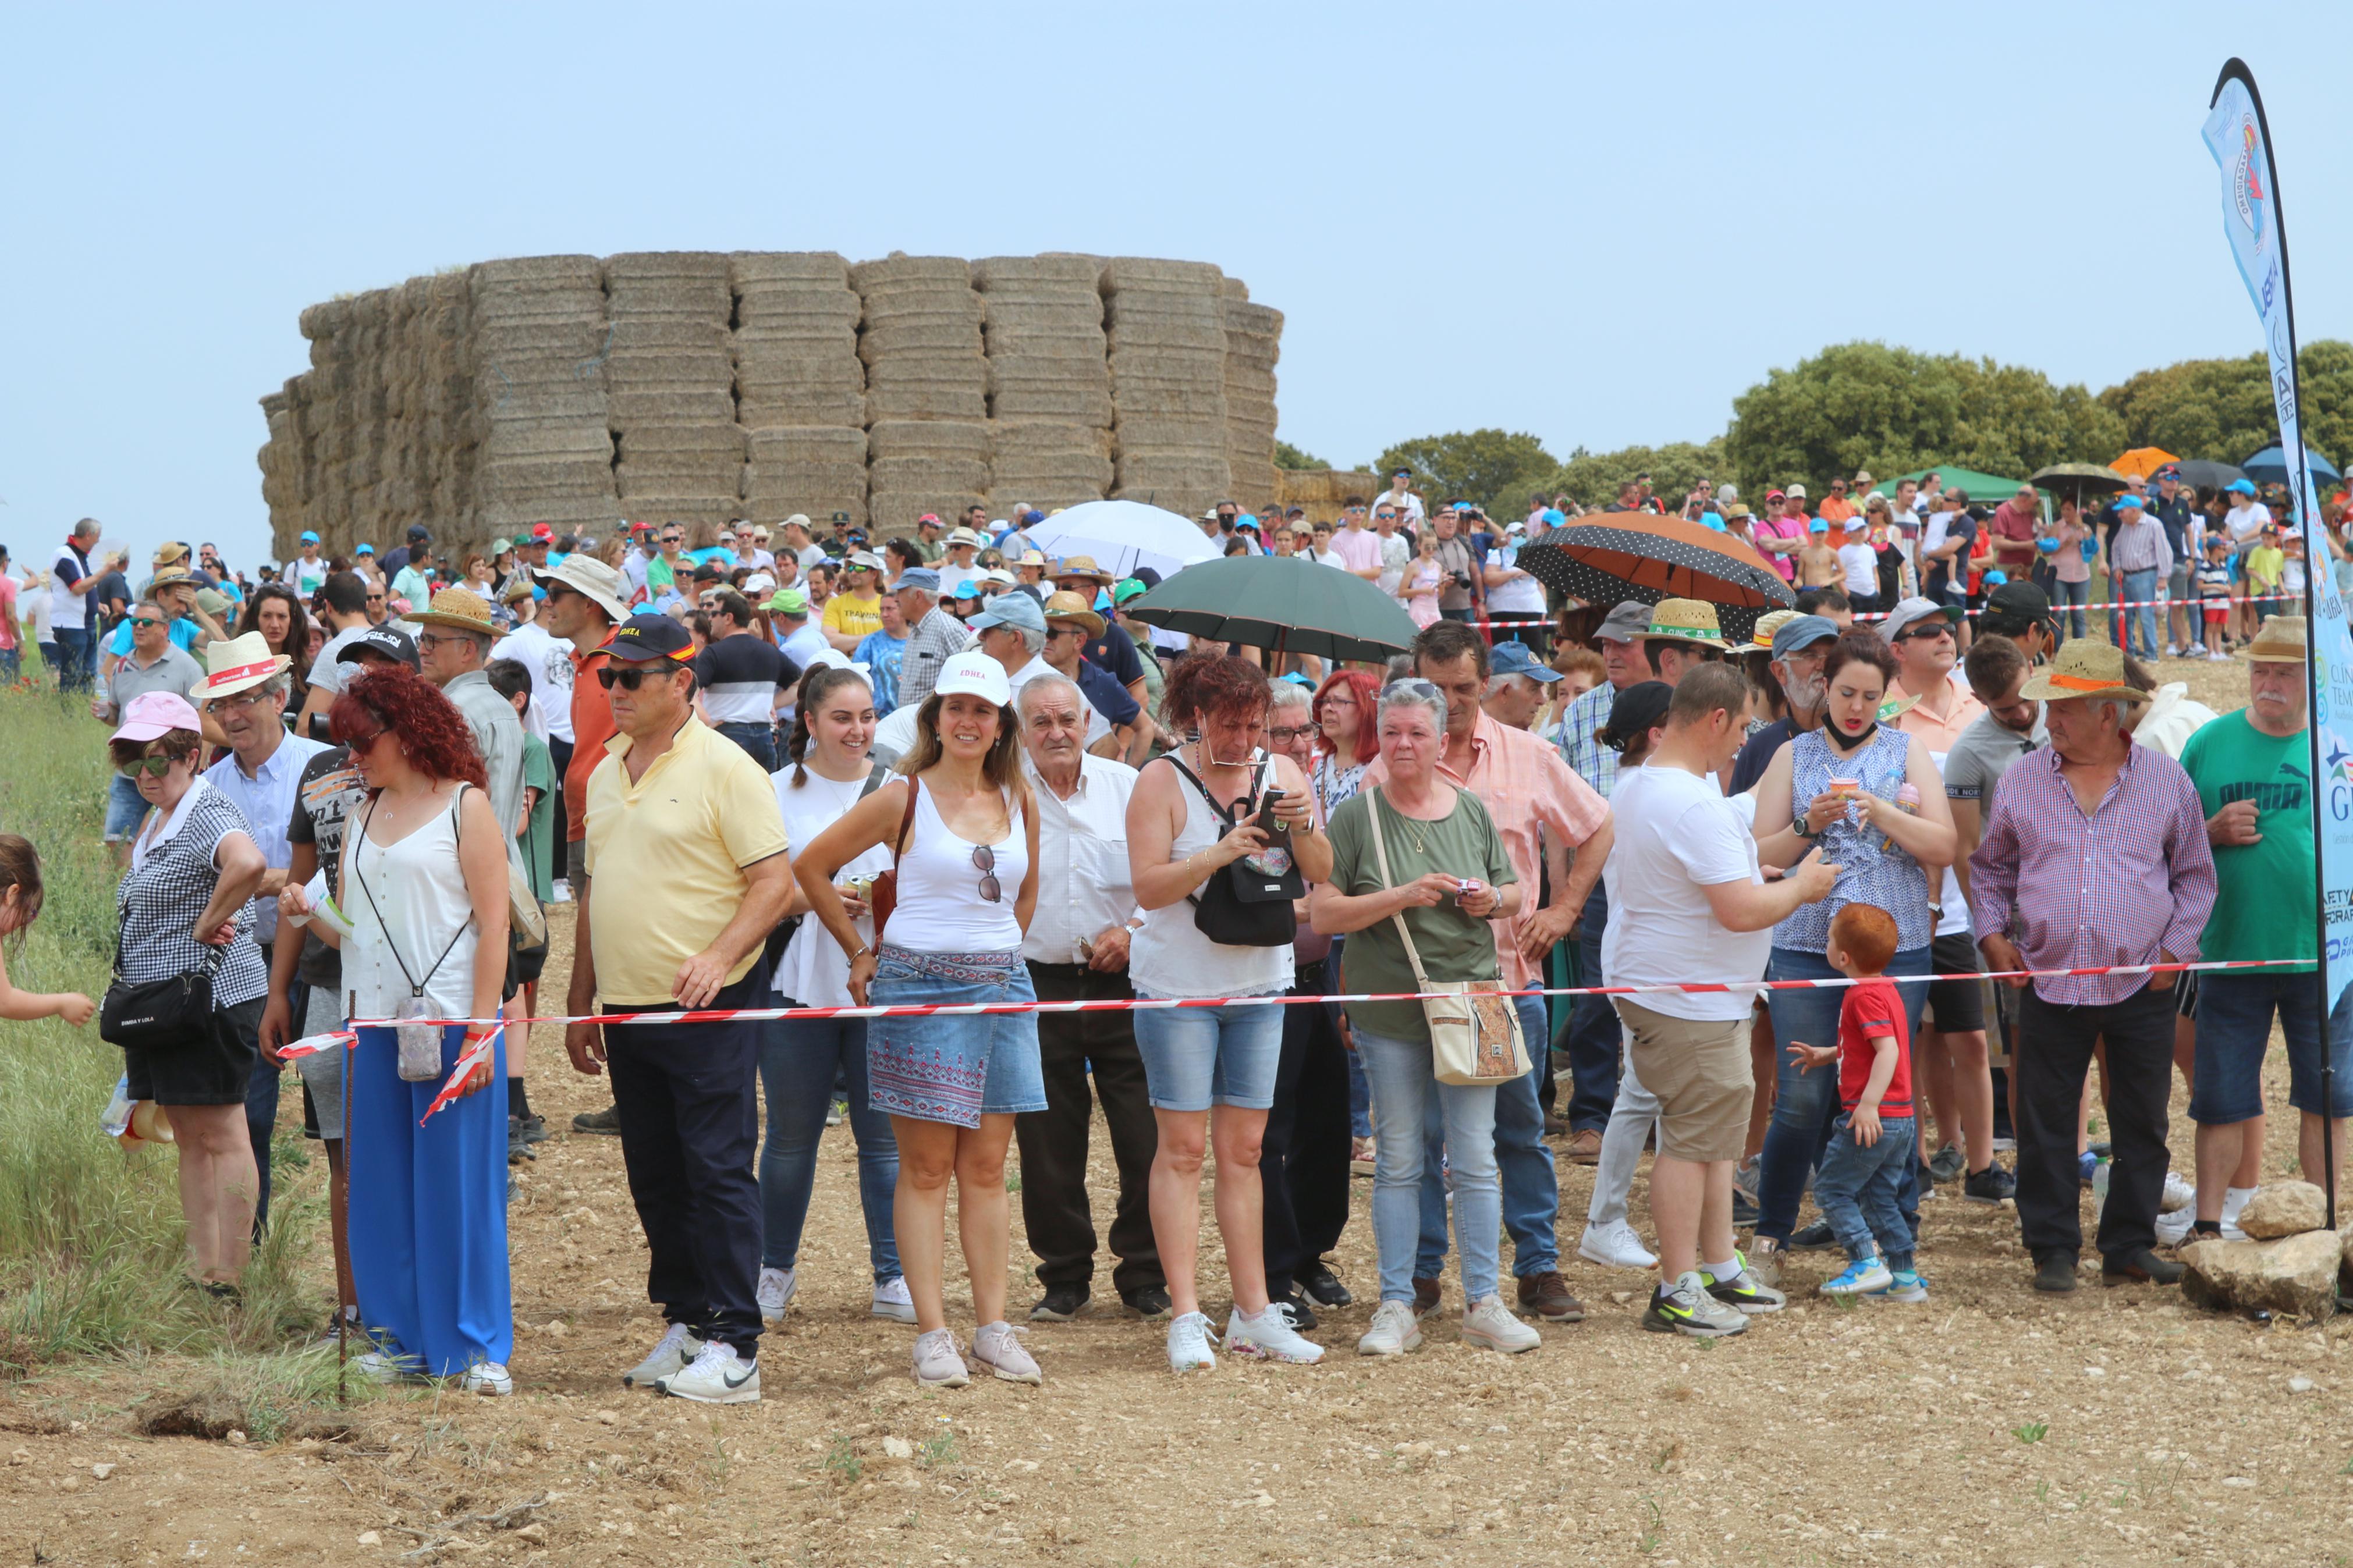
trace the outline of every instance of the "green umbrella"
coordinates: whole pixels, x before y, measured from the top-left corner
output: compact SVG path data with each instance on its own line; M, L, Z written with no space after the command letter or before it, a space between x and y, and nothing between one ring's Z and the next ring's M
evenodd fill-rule
M1345 661L1379 662L1408 649L1419 629L1399 604L1366 580L1300 557L1236 556L1190 565L1122 607L1124 613L1145 624L1234 644Z

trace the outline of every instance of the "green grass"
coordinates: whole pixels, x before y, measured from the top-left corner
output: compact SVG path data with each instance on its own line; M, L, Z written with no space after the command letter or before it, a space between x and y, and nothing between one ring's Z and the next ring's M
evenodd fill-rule
M323 1217L322 1185L305 1153L279 1172L270 1234L243 1280L244 1301L227 1307L183 1284L185 1251L175 1157L168 1147L123 1152L98 1125L122 1068L121 1052L98 1037L95 1023L79 1031L55 1021L0 1024L0 1377L19 1376L67 1358L156 1352L247 1359L282 1347L298 1325L324 1316L325 1300L315 1284ZM6 952L10 977L22 988L103 994L113 948L115 870L100 841L108 775L103 727L89 717L86 701L21 688L0 689L0 828L29 838L42 855L46 901L38 922Z

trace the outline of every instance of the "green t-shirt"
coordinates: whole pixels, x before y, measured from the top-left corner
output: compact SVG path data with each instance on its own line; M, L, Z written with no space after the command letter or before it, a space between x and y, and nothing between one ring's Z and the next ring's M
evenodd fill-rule
M2179 760L2198 789L2202 809L2210 818L2224 806L2244 799L2257 803L2258 843L2213 848L2219 896L2200 942L2200 957L2213 961L2267 959L2314 954L2316 852L2309 784L2310 738L2306 732L2277 739L2256 731L2241 710L2208 723L2191 735Z
M1477 879L1497 889L1517 880L1499 834L1482 802L1467 790L1457 789L1455 809L1444 819L1431 824L1404 817L1382 797L1381 827L1391 877L1382 879L1367 816L1379 792L1368 788L1341 805L1327 827L1335 860L1331 884L1343 894L1359 896L1436 872L1461 879ZM1494 930L1487 921L1463 914L1450 900L1435 907L1408 909L1404 915L1426 973L1435 982L1500 979ZM1346 937L1343 953L1343 985L1351 993L1409 993L1419 989L1394 921L1387 919ZM1398 1039L1428 1040L1428 1028L1419 1002L1349 1004L1349 1021L1373 1033Z
M554 777L551 753L545 742L526 731L523 754L524 785L538 792L533 806L517 837L521 843L523 860L533 891L543 905L553 897L553 824Z

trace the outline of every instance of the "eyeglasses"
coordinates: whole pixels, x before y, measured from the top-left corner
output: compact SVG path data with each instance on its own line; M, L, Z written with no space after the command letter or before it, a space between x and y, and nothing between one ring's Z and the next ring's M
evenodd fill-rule
M441 645L462 643L470 640L464 634L441 635L427 631L419 634L415 640L416 647L421 651L427 651Z
M255 689L231 696L214 698L209 700L208 706L215 710L247 710L266 701L268 698L260 689Z
M600 668L596 673L600 685L608 690L617 685L624 690L636 692L648 679L664 678L676 673L684 667L673 661L665 660L642 668L614 668L609 665Z
M143 773L146 776L159 780L166 774L172 766L174 759L168 756L150 755L137 760L117 769L122 777L134 779Z
M1313 737L1320 732L1318 725L1310 724L1296 726L1273 726L1267 731L1271 741L1277 746L1284 745L1303 737Z
M1319 709L1332 707L1356 708L1358 704L1353 697L1334 693L1316 700L1316 705Z
M975 847L971 858L973 866L982 873L978 884L978 891L983 900L994 904L1001 901L1002 890L1000 882L995 874L996 858L992 847L982 845Z

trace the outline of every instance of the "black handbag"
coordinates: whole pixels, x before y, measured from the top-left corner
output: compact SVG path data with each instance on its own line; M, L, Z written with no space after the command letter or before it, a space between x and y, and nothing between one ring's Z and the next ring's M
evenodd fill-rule
M213 1013L213 982L223 961L226 950L215 948L204 970L132 985L122 978L119 945L111 982L102 1000L100 1016L100 1037L120 1047L153 1049L185 1043L200 1037Z
M1304 895L1304 882L1294 863L1279 875L1250 868L1244 858L1213 871L1197 893L1187 896L1195 906L1196 929L1219 945L1275 948L1293 942L1297 930L1293 900ZM1220 806L1202 781L1171 752L1166 760L1196 788L1228 833L1255 811L1255 795L1245 795L1232 813Z

